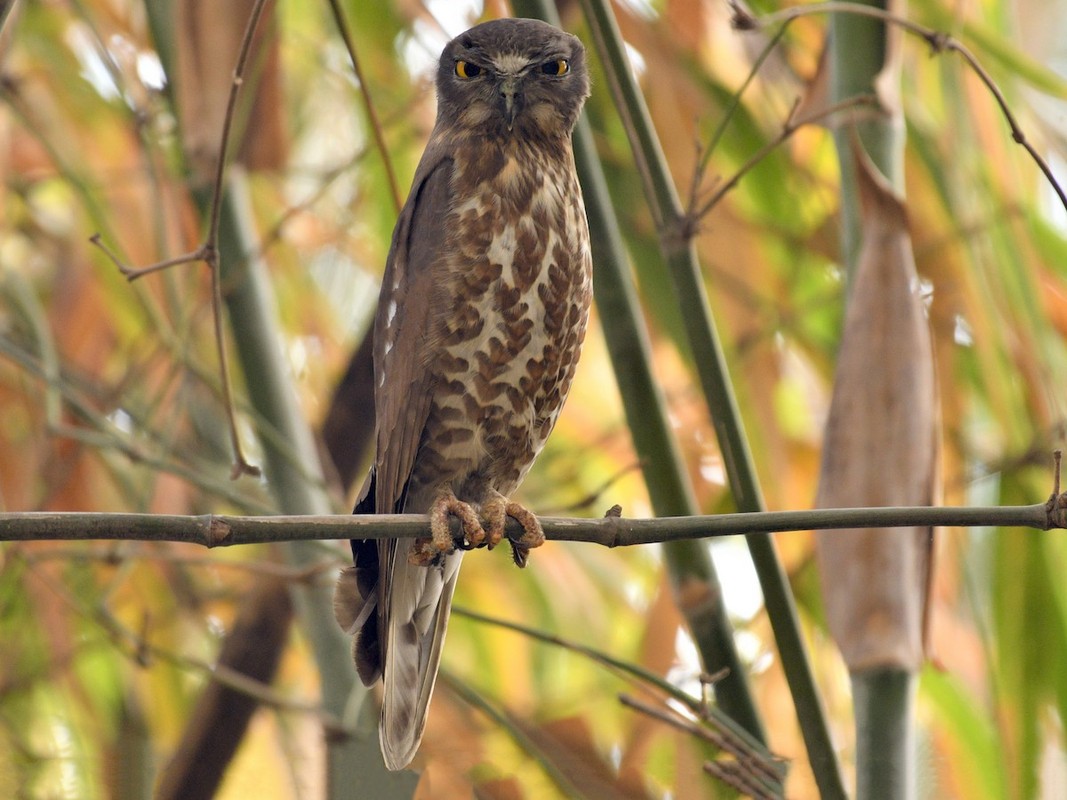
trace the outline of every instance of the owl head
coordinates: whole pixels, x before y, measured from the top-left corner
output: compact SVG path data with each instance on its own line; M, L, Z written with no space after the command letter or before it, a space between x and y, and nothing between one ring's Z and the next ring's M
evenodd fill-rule
M590 91L583 44L578 38L546 23L530 19L501 19L480 24L453 39L445 48L440 59L437 77L438 103L438 123L457 127L472 135L493 138L517 136L530 140L568 138Z

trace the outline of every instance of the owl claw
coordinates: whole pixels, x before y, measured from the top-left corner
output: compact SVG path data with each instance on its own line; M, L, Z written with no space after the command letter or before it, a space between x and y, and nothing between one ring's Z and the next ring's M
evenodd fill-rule
M411 549L408 559L411 564L421 566L437 566L442 563L444 556L449 555L457 549L468 550L478 546L484 539L486 535L477 514L470 505L457 499L454 495L444 494L436 499L429 510L432 538L417 539ZM460 521L462 533L459 538L453 538L449 517L455 517Z
M514 562L521 568L526 566L530 550L543 544L545 539L541 524L535 515L523 506L501 497L493 499L483 505L482 510L488 524L487 536L489 549L495 547L504 537L507 517L511 517L520 523L524 532L521 536L514 538L509 537Z

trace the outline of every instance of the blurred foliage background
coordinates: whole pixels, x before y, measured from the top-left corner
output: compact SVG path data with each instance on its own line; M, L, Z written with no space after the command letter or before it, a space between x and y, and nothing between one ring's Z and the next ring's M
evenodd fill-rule
M86 0L6 4L0 56L0 502L2 510L269 513L278 509L266 482L247 477L232 482L205 267L190 263L129 283L89 238L95 232L130 265L143 265L196 248L205 230L197 199L213 169L224 99L250 5ZM363 92L371 97L402 196L433 121L432 68L444 42L481 18L509 13L504 3L442 0L343 3L364 76L357 81L327 5L283 1L270 6L236 118L242 140L234 157L256 239L275 291L285 357L308 421L321 428L338 382L367 330L396 212L394 195L366 113ZM1005 125L992 99L960 61L907 39L901 96L907 128L907 203L936 355L943 421L943 497L948 504L1040 503L1050 492L1050 453L1065 437L1067 217ZM244 599L268 580L329 582L348 547L323 544L320 570L294 570L269 546L214 552L167 544L38 544L4 545L0 564L0 795L31 798L146 797L171 760ZM1061 533L992 529L943 530L933 607L933 654L920 685L920 784L922 797L1017 798L1061 796L1067 783L1067 549ZM838 250L837 161L829 131L809 126L774 151L702 221L697 243L768 503L774 510L811 506L840 330L844 285ZM551 797L582 788L591 796L699 798L733 796L702 772L704 745L618 703L617 694L643 688L569 649L454 614L423 752L423 797ZM733 30L720 0L624 0L615 10L679 190L706 193L778 133L796 99L808 98L825 44L827 17L808 16L792 25L731 115L702 186L692 186L702 144L722 120L767 37ZM455 604L583 643L696 691L699 663L665 581L658 549L549 545L520 573L501 551L467 558ZM624 228L674 431L705 513L731 509L722 466L625 136L594 58L594 90L587 112ZM1062 0L914 0L906 15L962 39L996 78L1025 129L1062 174L1067 86L1067 4ZM616 502L632 517L651 513L603 342L594 324L569 404L521 496L542 514L599 515ZM305 631L281 613L285 642L271 687L225 771L219 797L316 798L324 792L319 670ZM711 546L772 750L791 762L787 796L812 797L815 791L788 690L743 543L723 540ZM846 772L853 749L847 674L825 630L810 535L775 537L795 590L819 683ZM255 376L236 374L242 437L256 461ZM349 509L353 488L328 467L327 485L337 512ZM575 3L559 4L565 27L586 36ZM757 14L785 4L753 2Z

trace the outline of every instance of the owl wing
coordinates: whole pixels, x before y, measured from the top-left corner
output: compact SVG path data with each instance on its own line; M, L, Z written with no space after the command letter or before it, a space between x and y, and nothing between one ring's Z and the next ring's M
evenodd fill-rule
M453 161L431 141L416 172L412 190L395 227L374 326L375 391L377 438L375 463L358 500L355 513L392 513L427 510L405 508L406 489L419 447L432 396L430 368L437 354L432 328L435 313L441 314L443 278ZM354 567L343 572L335 598L335 609L341 626L355 633L354 656L360 677L368 686L384 674L384 695L380 736L385 763L393 770L408 765L419 745L436 676L461 555L447 556L444 570L410 565L407 557L413 540L353 540Z
M408 198L395 227L374 325L374 350L377 445L374 471L375 512L381 514L402 512L403 499L431 403L430 366L435 360L432 326L434 314L439 312L445 265L444 253L447 239L446 221L450 205L453 163L439 146L430 145L422 157Z

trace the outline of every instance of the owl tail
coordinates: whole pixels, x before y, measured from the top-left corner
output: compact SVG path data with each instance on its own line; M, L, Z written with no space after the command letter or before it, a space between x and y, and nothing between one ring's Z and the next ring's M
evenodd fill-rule
M380 730L380 742L385 764L391 770L404 769L413 758L422 738L431 697L439 668L446 630L462 554L457 552L447 556L442 567L415 566L408 563L408 554L414 539L398 540L393 556L381 620L385 634L383 641L383 703Z

